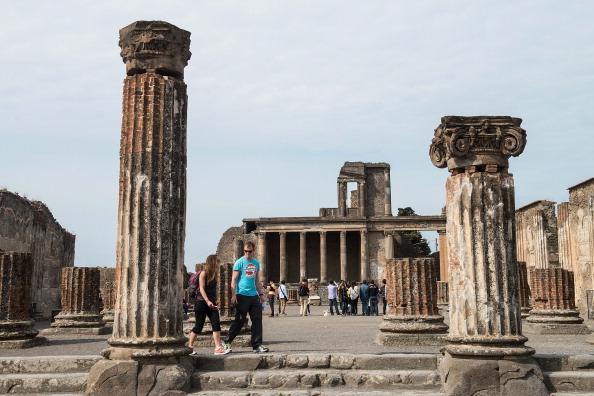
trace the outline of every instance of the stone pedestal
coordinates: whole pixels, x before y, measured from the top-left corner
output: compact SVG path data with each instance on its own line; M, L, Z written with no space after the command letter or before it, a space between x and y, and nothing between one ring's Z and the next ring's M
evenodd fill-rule
M100 280L100 273L98 268L78 267L62 268L61 310L51 325L52 328L43 330L43 334L69 333L82 334L109 334L111 329L105 327L100 310L99 290Z
M101 314L106 327L113 327L115 303L116 298L115 289L115 268L99 268L100 272L100 290L103 308L102 309Z
M575 307L573 272L560 268L548 268L544 269L531 269L530 274L530 281L532 292L533 307L527 320L526 332L537 334L589 334L593 332L584 324L584 320L579 316L579 312Z
M187 339L183 332L183 311L180 306L182 302L185 270L183 261L184 251L186 203L186 147L187 101L186 86L183 80L184 69L190 57L189 47L190 33L163 21L138 21L120 30L121 55L126 65L127 76L124 82L122 131L121 137L116 275L117 294L113 332L108 342L110 346L103 354L107 359L98 363L92 368L87 385L87 395L136 395L161 394L167 391L185 391L189 389L192 370L188 355L192 350L186 346Z
M42 344L47 340L43 337L37 337L38 333L34 328L35 321L30 315L33 263L32 254L28 253L7 252L0 250L0 348L27 348Z
M447 249L448 253L450 294L450 323L448 343L443 350L445 356L440 365L447 395L475 394L488 395L502 395L519 394L548 395L539 367L531 357L535 351L523 344L528 340L522 335L520 307L517 289L518 276L516 252L514 184L513 177L508 171L508 158L522 153L526 142L525 131L520 127L521 119L508 117L449 117L443 117L435 133L430 150L431 161L438 167L448 167L451 174L446 183ZM527 388L531 393L515 392Z
M518 295L520 306L522 319L527 318L531 309L530 302L530 297L531 293L528 279L528 275L527 266L525 262L517 262L518 270Z
M382 332L376 338L377 344L394 346L404 344L431 345L441 345L445 343L445 338L448 327L443 322L443 316L439 315L437 304L437 288L435 262L433 258L405 258L389 260L386 264L387 296L389 303L389 313L384 316L379 328Z

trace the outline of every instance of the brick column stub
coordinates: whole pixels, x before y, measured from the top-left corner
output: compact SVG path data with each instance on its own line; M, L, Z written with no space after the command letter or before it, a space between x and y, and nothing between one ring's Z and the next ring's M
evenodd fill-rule
M100 288L100 272L98 268L78 267L62 268L61 303L61 312L55 317L55 321L51 325L52 327L65 328L82 328L103 327L102 316L100 312L100 302L99 298Z

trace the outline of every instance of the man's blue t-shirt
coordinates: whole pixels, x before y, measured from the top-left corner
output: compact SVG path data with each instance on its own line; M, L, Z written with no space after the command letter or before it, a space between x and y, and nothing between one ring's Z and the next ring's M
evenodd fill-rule
M369 286L365 284L362 284L360 287L360 295L362 300L367 300L368 298L368 292Z
M256 286L256 277L260 267L259 263L256 259L248 260L244 257L242 257L236 261L233 268L234 271L239 271L239 275L236 286L236 294L247 296L258 296L258 292Z

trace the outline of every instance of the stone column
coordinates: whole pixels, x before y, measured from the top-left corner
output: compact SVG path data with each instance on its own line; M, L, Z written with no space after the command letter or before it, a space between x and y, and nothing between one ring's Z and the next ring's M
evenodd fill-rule
M361 258L360 275L360 279L365 280L363 279L368 279L369 268L368 255L368 235L367 230L360 230L360 244Z
M101 313L104 322L106 326L111 327L113 326L114 318L114 312L116 300L115 287L115 268L99 268L100 274L100 290L103 306Z
M320 279L320 283L328 283L327 274L327 245L326 241L327 231L320 231Z
M100 272L98 268L78 267L62 268L61 297L61 312L55 317L55 321L51 324L52 329L44 330L44 334L57 333L109 334L111 329L104 327L104 323L102 319L99 296L100 290Z
M527 332L538 334L587 334L592 333L584 323L575 306L575 298L573 272L560 268L552 268L540 269L530 270L530 281L533 306L527 319Z
M347 198L347 184L346 182L338 181L337 183L338 195L338 208L339 216L344 217L348 216L347 215L347 206L346 202Z
M183 80L184 70L191 55L189 49L190 33L166 22L158 21L138 21L120 30L120 45L127 76L124 81L122 132L121 136L116 274L117 297L113 335L108 341L111 347L103 354L111 361L100 361L91 369L87 389L88 394L113 394L115 383L121 384L123 394L158 394L168 390L188 390L190 383L191 365L187 356L192 350L185 345L187 340L183 332L183 311L180 306L183 294L186 199L186 160L187 104L186 85ZM110 379L117 371L119 379Z
M441 168L448 167L451 174L446 183L446 208L450 295L450 325L448 343L444 349L445 356L441 364L442 378L446 378L444 388L449 395L478 393L487 388L495 394L521 394L523 389L530 387L534 395L548 395L539 366L531 357L535 350L523 344L528 340L522 335L520 309L517 291L517 278L514 185L512 174L508 173L508 157L522 154L526 140L525 131L520 127L521 119L509 117L467 117L443 116L431 144L430 156L434 165ZM509 380L504 376L513 370L520 374ZM466 381L473 376L478 381Z
M357 183L358 187L357 192L358 190L358 212L359 216L364 217L366 216L366 202L365 198L366 194L366 188L365 181L361 181Z
M392 234L388 232L385 232L384 243L385 258L386 260L387 261L393 258L394 258L394 239Z
M387 216L392 216L391 195L391 189L390 170L391 169L387 168L385 169L384 170L385 188L384 197L384 215Z
M518 262L518 294L519 302L521 310L521 316L523 319L527 317L531 308L530 305L530 288L528 279L528 275L527 266L525 262Z
M557 205L558 234L559 256L559 261L562 268L571 271L573 270L571 262L572 252L570 217L570 208L568 202L564 202Z
M440 281L447 282L448 280L448 261L447 240L447 236L445 231L438 231L439 239L439 245L440 249L439 253L440 261L440 270L439 277Z
M307 273L306 252L306 232L300 232L300 279L307 279Z
M347 258L346 235L346 231L340 231L340 275L342 280L347 280Z
M436 281L437 287L437 304L439 308L447 310L449 305L449 289L448 282L440 281Z
M258 256L258 260L260 264L260 282L264 282L268 281L268 271L266 251L266 232L258 232L257 242Z
M287 276L288 272L288 268L286 254L286 232L280 232L280 236L279 234L280 240L280 280L283 280L288 281Z
M37 337L38 331L34 329L35 320L30 315L32 298L31 289L32 285L33 261L31 253L7 252L0 250L0 348L27 348L42 344L47 340L43 337Z
M386 264L387 295L389 303L389 313L383 317L383 322L378 326L382 332L376 338L376 342L381 345L399 345L403 344L426 345L444 345L448 327L443 323L444 317L438 313L437 300L437 285L434 258L405 258L389 260Z

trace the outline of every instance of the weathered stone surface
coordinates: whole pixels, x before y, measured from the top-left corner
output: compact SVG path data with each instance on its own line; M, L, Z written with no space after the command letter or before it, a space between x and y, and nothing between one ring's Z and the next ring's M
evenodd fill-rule
M141 364L138 376L137 396L159 396L168 391L178 391L189 392L191 385L191 377L193 371L188 358L183 360L179 364L175 362L171 364L150 364L145 363Z
M531 308L530 300L531 292L529 284L527 266L525 262L517 262L518 270L518 296L521 312L522 318L526 318Z
M45 338L34 339L39 332L33 328L35 322L30 316L31 290L33 268L32 255L28 253L6 252L0 250L0 347L15 349L32 347L45 342Z
M51 315L51 311L60 308L60 294L61 268L73 266L74 262L75 236L64 229L55 219L47 207L41 202L28 200L16 194L0 189L0 249L8 251L32 253L33 273L31 283L31 300L35 305L35 310L43 317L48 319Z
M94 365L89 374L87 385L86 394L90 396L103 396L105 395L120 396L136 395L138 379L139 363L134 361L124 361L102 360Z
M99 268L100 274L100 290L103 307L101 313L102 314L104 323L108 326L112 326L114 319L114 312L116 300L115 277L115 268L106 268Z
M100 273L97 268L77 267L70 267L62 269L62 288L61 293L62 311L55 317L55 321L51 325L52 327L67 328L94 328L103 327L102 316L100 313L99 287L100 283Z
M449 304L449 289L448 282L444 281L437 281L437 305L448 306Z
M376 344L386 346L416 345L423 346L436 346L445 345L447 342L447 331L442 333L405 333L383 332L377 334L375 340Z
M126 67L127 74L131 75L148 72L147 70L154 69L159 73L164 75L183 76L183 71L191 56L189 48L190 42L190 32L180 29L169 23L161 21L137 21L120 30L120 39L121 55Z
M520 208L516 210L517 260L525 263L529 269L538 268L548 268L552 266L559 266L558 222L555 212L555 202L540 200Z
M332 354L330 360L330 367L337 369L350 369L353 365L355 356L351 354Z

